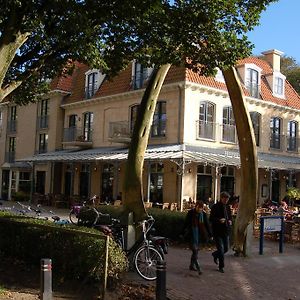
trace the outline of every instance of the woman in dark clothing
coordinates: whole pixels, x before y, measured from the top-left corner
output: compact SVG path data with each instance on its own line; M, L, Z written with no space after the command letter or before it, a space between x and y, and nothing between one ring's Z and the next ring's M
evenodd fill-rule
M211 238L211 234L207 216L203 209L205 204L201 201L197 201L194 208L188 211L185 222L184 229L184 234L186 239L190 242L190 246L192 253L190 264L190 270L198 271L199 274L202 274L202 271L198 261L198 257L199 247L200 241L205 241L209 235Z

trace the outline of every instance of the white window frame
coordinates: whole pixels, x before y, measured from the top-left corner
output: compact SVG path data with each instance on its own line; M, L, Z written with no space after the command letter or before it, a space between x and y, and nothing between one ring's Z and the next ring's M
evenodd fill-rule
M105 78L106 74L103 74L100 70L96 69L89 69L85 74L85 89L87 90L89 82L88 81L90 75L94 73L97 74L95 82L95 88L94 92L92 96L88 98L89 97L85 97L88 99L92 97L97 91L103 82Z
M273 78L272 87L273 95L280 98L285 98L285 84L286 76L285 76L279 72L274 72L273 74ZM277 89L278 85L277 84L277 79L283 80L282 81L282 89L281 94Z

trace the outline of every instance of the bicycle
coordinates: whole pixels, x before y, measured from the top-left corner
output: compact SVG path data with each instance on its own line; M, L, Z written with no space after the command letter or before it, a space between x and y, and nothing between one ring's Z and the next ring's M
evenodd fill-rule
M83 205L74 205L72 206L69 214L69 218L72 224L78 225L78 219L81 211L83 207L87 207L87 201L85 201L81 204ZM96 195L93 196L93 197L88 200L92 202L92 206L94 207L96 198Z
M154 219L151 215L149 218L138 223L138 226L142 226L142 235L134 244L130 249L125 249L124 232L125 226L120 225L119 221L114 224L111 226L112 234L117 244L120 245L123 250L126 254L129 259L133 264L135 269L140 276L144 279L150 281L156 280L156 265L157 261L164 261L164 254L167 254L167 246L164 248L166 251L165 253L162 248L158 248L161 247L159 239L152 239L148 236L151 229L154 223ZM158 238L163 239L167 242L167 239L160 237Z

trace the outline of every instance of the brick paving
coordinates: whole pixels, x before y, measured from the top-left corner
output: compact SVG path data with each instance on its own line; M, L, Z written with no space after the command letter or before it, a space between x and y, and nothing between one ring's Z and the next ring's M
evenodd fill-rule
M226 254L225 263L225 274L217 272L217 267L212 260L211 249L201 249L199 259L203 272L202 276L188 269L191 253L189 249L182 247L170 247L169 252L166 256L167 268L167 297L171 300L199 300L197 299L214 300L252 300L256 299L271 300L289 300L300 299L300 243L292 244L284 244L283 254L278 252L278 242L265 240L263 256L258 254L259 243L258 239L253 239L253 244L251 255L246 258L234 256L232 251ZM140 278L135 272L129 272L126 276L126 281L131 281L154 285L155 282L149 283ZM62 217L68 217L68 210L58 209L54 210ZM8 204L5 200L4 204Z
M278 242L265 241L264 254L259 256L258 249L259 242L256 238L253 242L253 247L251 256L246 258L234 256L232 251L226 254L225 263L225 274L219 273L212 259L211 252L207 249L200 251L200 262L203 270L203 274L199 275L195 272L188 269L190 257L190 252L187 248L171 247L168 255L166 255L167 267L167 297L171 300L194 300L203 299L226 300L230 299L241 300L252 300L256 299L273 300L285 300L300 299L300 245L296 244L292 245L288 244L284 244L284 252L280 254L278 251ZM126 279L142 282L136 273L130 272Z

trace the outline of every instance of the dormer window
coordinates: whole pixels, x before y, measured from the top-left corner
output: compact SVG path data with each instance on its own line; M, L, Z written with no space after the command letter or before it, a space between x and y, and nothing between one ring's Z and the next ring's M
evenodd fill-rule
M141 64L137 62L134 62L133 65L133 71L132 69L133 78L132 83L133 81L133 89L138 89L143 88L143 87L145 83L150 77L153 70L153 68L151 67L146 67Z
M89 71L85 73L86 77L85 88L85 98L88 99L92 98L95 94L104 80L105 76L105 74L102 74L99 70L93 69L94 70L89 70Z
M249 92L251 97L258 98L259 94L259 72L256 70L251 68L247 68L246 73L246 82L245 80L246 88L247 88Z
M281 98L284 98L285 92L285 84L284 86L285 80L285 76L279 72L274 72L272 78L273 76L273 92L274 96Z

